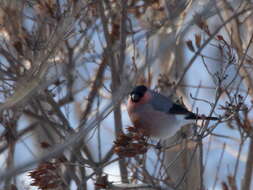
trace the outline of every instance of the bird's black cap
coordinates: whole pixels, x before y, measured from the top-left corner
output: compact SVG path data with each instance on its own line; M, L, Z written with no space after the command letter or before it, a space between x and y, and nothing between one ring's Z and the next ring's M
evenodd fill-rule
M134 87L134 88L131 92L130 94L131 98L132 101L134 102L138 102L144 95L147 90L147 87L143 85L141 85Z
M131 92L130 94L139 93L139 94L143 94L147 91L147 87L143 85L141 85L134 87L134 88Z

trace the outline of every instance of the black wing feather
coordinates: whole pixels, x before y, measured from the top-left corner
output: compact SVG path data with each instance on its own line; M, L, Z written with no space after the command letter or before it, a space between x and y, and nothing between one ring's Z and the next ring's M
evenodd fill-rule
M173 103L171 108L169 109L169 113L172 114L180 114L185 115L193 113L189 111L184 107L178 104Z

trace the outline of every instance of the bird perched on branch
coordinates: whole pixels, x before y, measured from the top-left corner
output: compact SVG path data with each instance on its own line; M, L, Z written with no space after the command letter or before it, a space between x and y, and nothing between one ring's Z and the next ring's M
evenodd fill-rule
M161 138L170 137L174 135L181 126L191 122L189 121L200 120L218 120L218 117L208 117L203 115L198 115L186 109L183 105L177 104L167 97L159 93L149 89L145 85L141 85L135 87L130 93L127 106L127 110L130 118L132 122L136 128L140 128L149 132L150 136Z

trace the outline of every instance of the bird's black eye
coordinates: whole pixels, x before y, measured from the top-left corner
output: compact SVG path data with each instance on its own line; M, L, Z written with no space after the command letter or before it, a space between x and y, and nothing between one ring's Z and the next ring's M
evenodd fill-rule
M130 96L132 101L135 102L139 102L141 98L141 95L140 95L136 93L132 93Z

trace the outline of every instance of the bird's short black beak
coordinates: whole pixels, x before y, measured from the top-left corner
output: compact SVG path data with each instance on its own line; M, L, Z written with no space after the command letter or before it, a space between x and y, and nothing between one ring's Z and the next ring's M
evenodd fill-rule
M131 95L131 100L134 102L138 102L140 100L141 96L137 94L131 94L130 97Z

